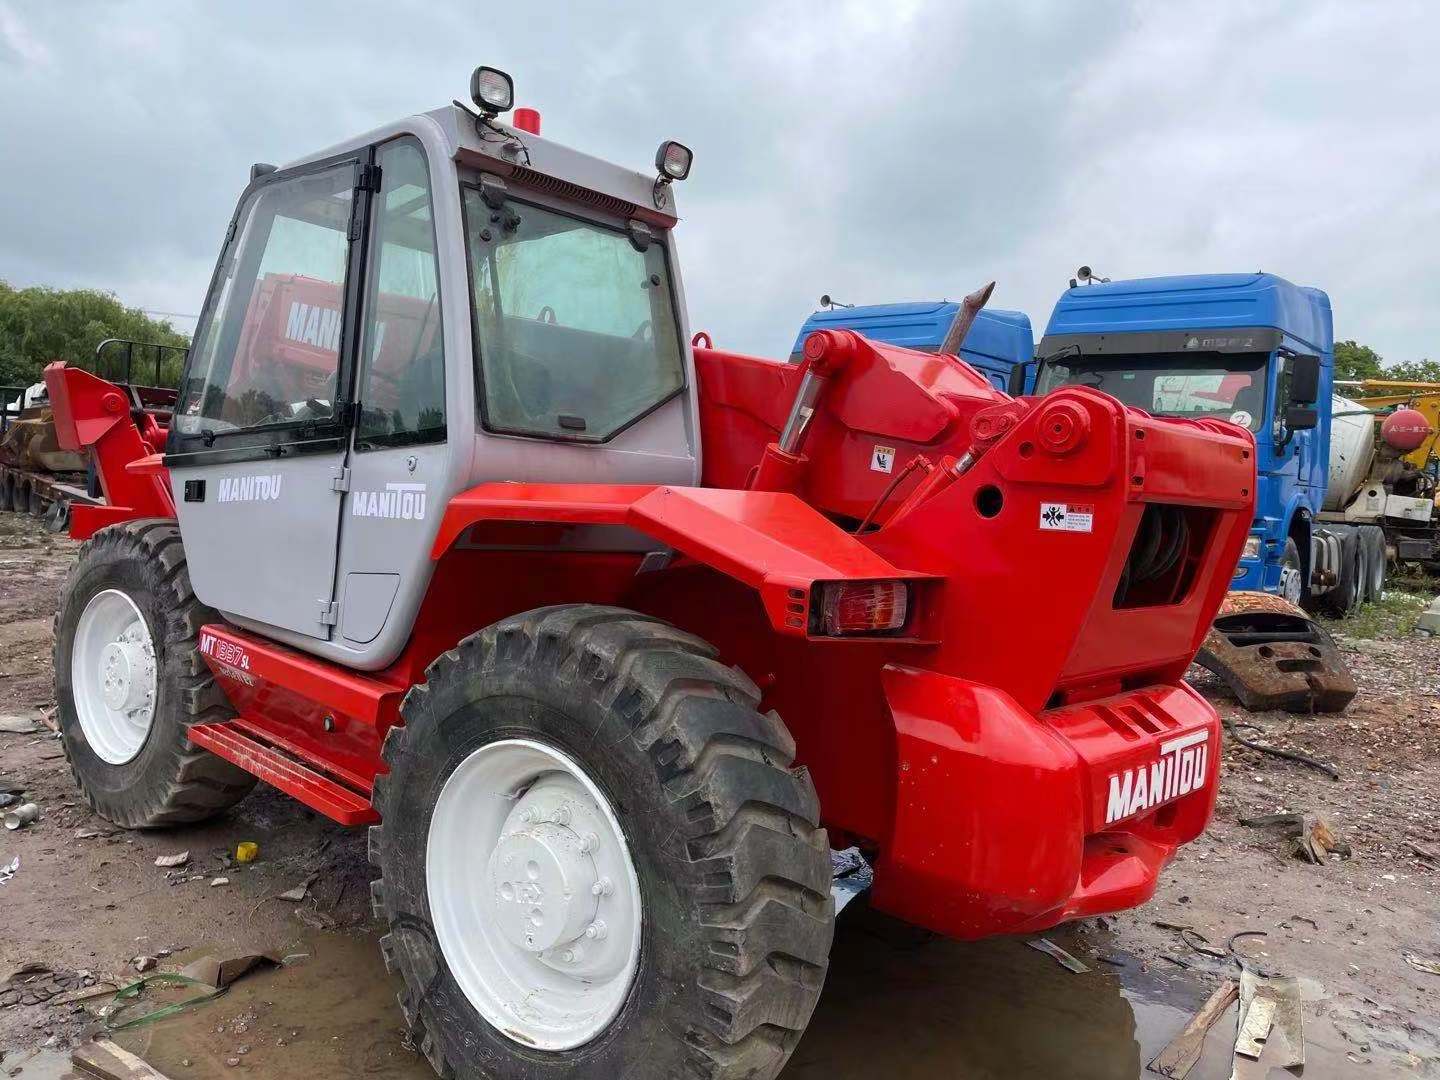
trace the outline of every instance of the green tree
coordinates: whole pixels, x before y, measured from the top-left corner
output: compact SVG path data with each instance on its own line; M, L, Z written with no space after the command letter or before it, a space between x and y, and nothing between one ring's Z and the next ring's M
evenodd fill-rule
M1359 344L1353 340L1347 340L1334 343L1334 362L1335 378L1342 380L1354 380L1386 377L1381 356L1368 346Z
M1386 366L1381 377L1391 380L1440 383L1440 361L1425 359L1417 361L1399 362Z
M96 290L62 290L43 287L15 288L0 279L0 386L25 386L39 381L43 367L56 359L89 367L98 343L110 337L188 347L190 339L166 321L152 319L141 310L124 306L114 295ZM178 378L178 357L170 359L162 369L162 380L173 384ZM153 369L147 371L144 381L153 380ZM137 368L143 358L137 353ZM142 381L138 370L135 381Z

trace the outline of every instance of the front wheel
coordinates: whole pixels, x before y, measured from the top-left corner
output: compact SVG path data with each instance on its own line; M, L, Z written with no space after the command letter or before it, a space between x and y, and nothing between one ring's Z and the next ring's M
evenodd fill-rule
M201 821L230 807L253 788L255 777L189 741L190 725L228 719L234 715L196 649L199 627L218 616L199 602L190 586L180 534L173 521L139 520L104 528L83 545L65 583L55 619L53 660L61 742L78 785L92 809L118 826L144 828Z
M1303 566L1298 545L1294 537L1287 537L1282 560L1280 583L1280 596L1292 604L1299 607L1307 591L1304 580Z
M811 1016L824 978L833 931L828 845L809 774L791 766L796 748L777 716L756 711L759 693L746 676L717 662L709 645L658 620L620 609L578 605L543 609L507 619L466 639L434 663L403 705L404 726L392 730L384 747L389 773L377 779L374 801L385 823L372 831L371 856L382 871L372 890L378 915L391 929L382 943L386 961L406 982L401 1001L414 1038L441 1076L531 1080L542 1078L770 1078L779 1073Z

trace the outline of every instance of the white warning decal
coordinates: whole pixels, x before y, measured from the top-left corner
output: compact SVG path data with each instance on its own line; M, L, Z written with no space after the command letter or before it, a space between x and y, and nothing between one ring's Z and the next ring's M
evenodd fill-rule
M1093 529L1094 509L1093 504L1077 504L1042 502L1040 506L1039 526L1041 530L1091 533Z
M870 468L874 471L885 473L892 473L895 461L896 451L894 447L879 445L873 447Z

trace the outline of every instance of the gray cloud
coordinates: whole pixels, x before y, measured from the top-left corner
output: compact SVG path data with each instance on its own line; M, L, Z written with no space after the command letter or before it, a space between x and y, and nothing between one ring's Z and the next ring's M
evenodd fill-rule
M854 301L956 296L994 276L997 305L1024 308L1041 328L1064 281L1081 261L1114 276L1266 268L1331 292L1339 335L1369 342L1392 360L1437 354L1429 289L1440 263L1439 80L1433 61L1440 11L1425 3L991 4L986 3L639 5L517 5L507 14L474 2L194 3L0 0L0 276L17 283L100 286L151 310L197 312L219 239L252 160L283 161L393 118L464 96L471 67L489 61L515 73L520 101L541 108L547 136L644 169L660 139L676 136L696 149L696 169L682 191L681 245L693 322L732 348L780 356L821 291Z

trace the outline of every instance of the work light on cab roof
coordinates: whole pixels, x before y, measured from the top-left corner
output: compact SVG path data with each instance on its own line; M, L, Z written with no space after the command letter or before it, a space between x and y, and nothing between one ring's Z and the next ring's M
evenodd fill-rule
M476 105L486 117L492 118L500 113L509 111L513 105L514 94L513 79L508 74L498 69L486 66L480 66L475 69L471 79L471 97Z

